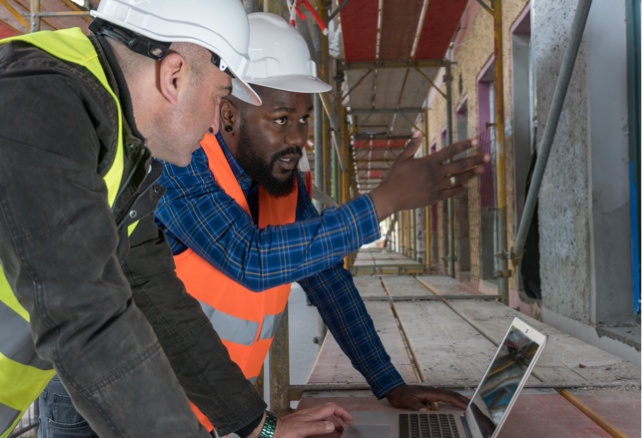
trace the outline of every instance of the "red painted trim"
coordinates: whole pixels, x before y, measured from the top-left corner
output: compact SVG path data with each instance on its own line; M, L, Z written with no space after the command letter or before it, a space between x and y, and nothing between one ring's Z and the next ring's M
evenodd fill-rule
M381 170L370 170L368 175L370 179L371 178L375 179L378 178L382 178L383 176Z
M356 140L354 143L354 149L366 149L391 148L400 148L404 146L407 140Z
M19 31L2 21L0 21L0 39L18 35L22 34Z

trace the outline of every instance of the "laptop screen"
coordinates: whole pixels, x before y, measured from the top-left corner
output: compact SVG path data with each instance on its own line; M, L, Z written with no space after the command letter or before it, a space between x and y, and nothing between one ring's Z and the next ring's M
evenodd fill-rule
M517 393L521 390L545 342L546 337L519 319L514 319L511 325L496 353L487 371L479 385L467 409L466 415L468 424L477 424L481 437L492 437L502 424L508 411L512 406L516 398Z

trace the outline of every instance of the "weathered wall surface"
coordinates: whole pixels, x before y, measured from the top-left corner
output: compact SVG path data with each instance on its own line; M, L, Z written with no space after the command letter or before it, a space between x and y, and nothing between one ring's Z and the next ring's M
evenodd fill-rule
M582 42L559 122L539 196L540 258L542 285L543 306L569 318L584 322L589 321L590 295L589 245L588 136L588 113L586 84L587 80L585 42ZM577 1L562 1L534 0L532 11L532 38L535 84L537 94L536 115L538 121L537 142L539 146L546 123L575 11Z
M626 17L625 2L611 2L607 0L595 0L592 4L587 26L588 55L590 59L588 73L589 84L591 169L590 174L592 251L593 255L591 267L594 280L594 307L590 312L594 323L624 321L627 317L633 319L632 302L631 224L630 217L628 109L627 61Z

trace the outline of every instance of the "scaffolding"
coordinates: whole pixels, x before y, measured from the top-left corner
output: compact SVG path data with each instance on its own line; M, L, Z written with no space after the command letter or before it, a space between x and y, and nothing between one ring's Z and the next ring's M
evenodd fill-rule
M319 59L320 78L334 85L334 93L315 96L314 115L314 155L310 158L314 166L315 204L319 210L331 204L340 205L380 184L413 130L421 130L424 140L421 153L427 155L431 152L429 115L433 110L423 98L431 91L444 100L446 109L445 143L449 144L454 142L452 61L448 50L443 59L407 59L348 62L330 56L330 39L312 25L307 29L302 25L302 31ZM513 278L521 260L527 231L531 222L543 175L591 4L590 0L579 1L565 55L539 151L539 156L512 249L508 249L506 149L505 131L503 17L502 0L475 0L493 19L495 111L494 137L490 139L479 137L480 143L487 140L494 143L493 163L489 167L494 199L492 207L497 240L492 264L501 300L508 304L509 279ZM427 274L442 270L452 277L457 277L457 265L461 260L457 250L456 201L451 198L438 206L399 212L386 221L386 240L391 249L421 263L421 273ZM333 389L290 384L289 365L288 310L270 351L270 408L280 414L289 412L291 400L297 400L305 389ZM60 0L66 11L57 12L43 11L41 0L31 0L28 6L16 1L0 0L0 2L26 31L39 31L44 23L51 28L55 28L51 18L88 18L88 11L68 0ZM319 0L317 5L320 18L327 24L337 19L350 0L335 2ZM288 13L283 1L246 1L248 13L260 10L282 14ZM394 87L400 92L386 100L376 100L375 96L385 94L385 89ZM345 258L346 267L353 269L356 255L352 254ZM433 248L442 247L442 263ZM423 93L421 104L417 104L414 93ZM325 328L319 323L319 338L323 339ZM426 18L426 11L422 10L421 24ZM480 192L485 188L477 185L474 189ZM357 384L353 389L368 389Z

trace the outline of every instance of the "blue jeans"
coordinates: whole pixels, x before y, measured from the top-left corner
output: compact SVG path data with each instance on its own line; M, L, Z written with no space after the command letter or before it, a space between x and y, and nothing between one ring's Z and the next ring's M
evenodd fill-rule
M49 383L38 399L39 409L39 419L38 438L98 438L98 435L93 431L88 423L77 411L72 403L71 399L66 390L56 375ZM211 436L216 438L215 432L211 431Z
M76 410L66 390L60 381L57 375L53 377L39 398L39 421L38 438L98 438L98 436L91 428L87 422Z

